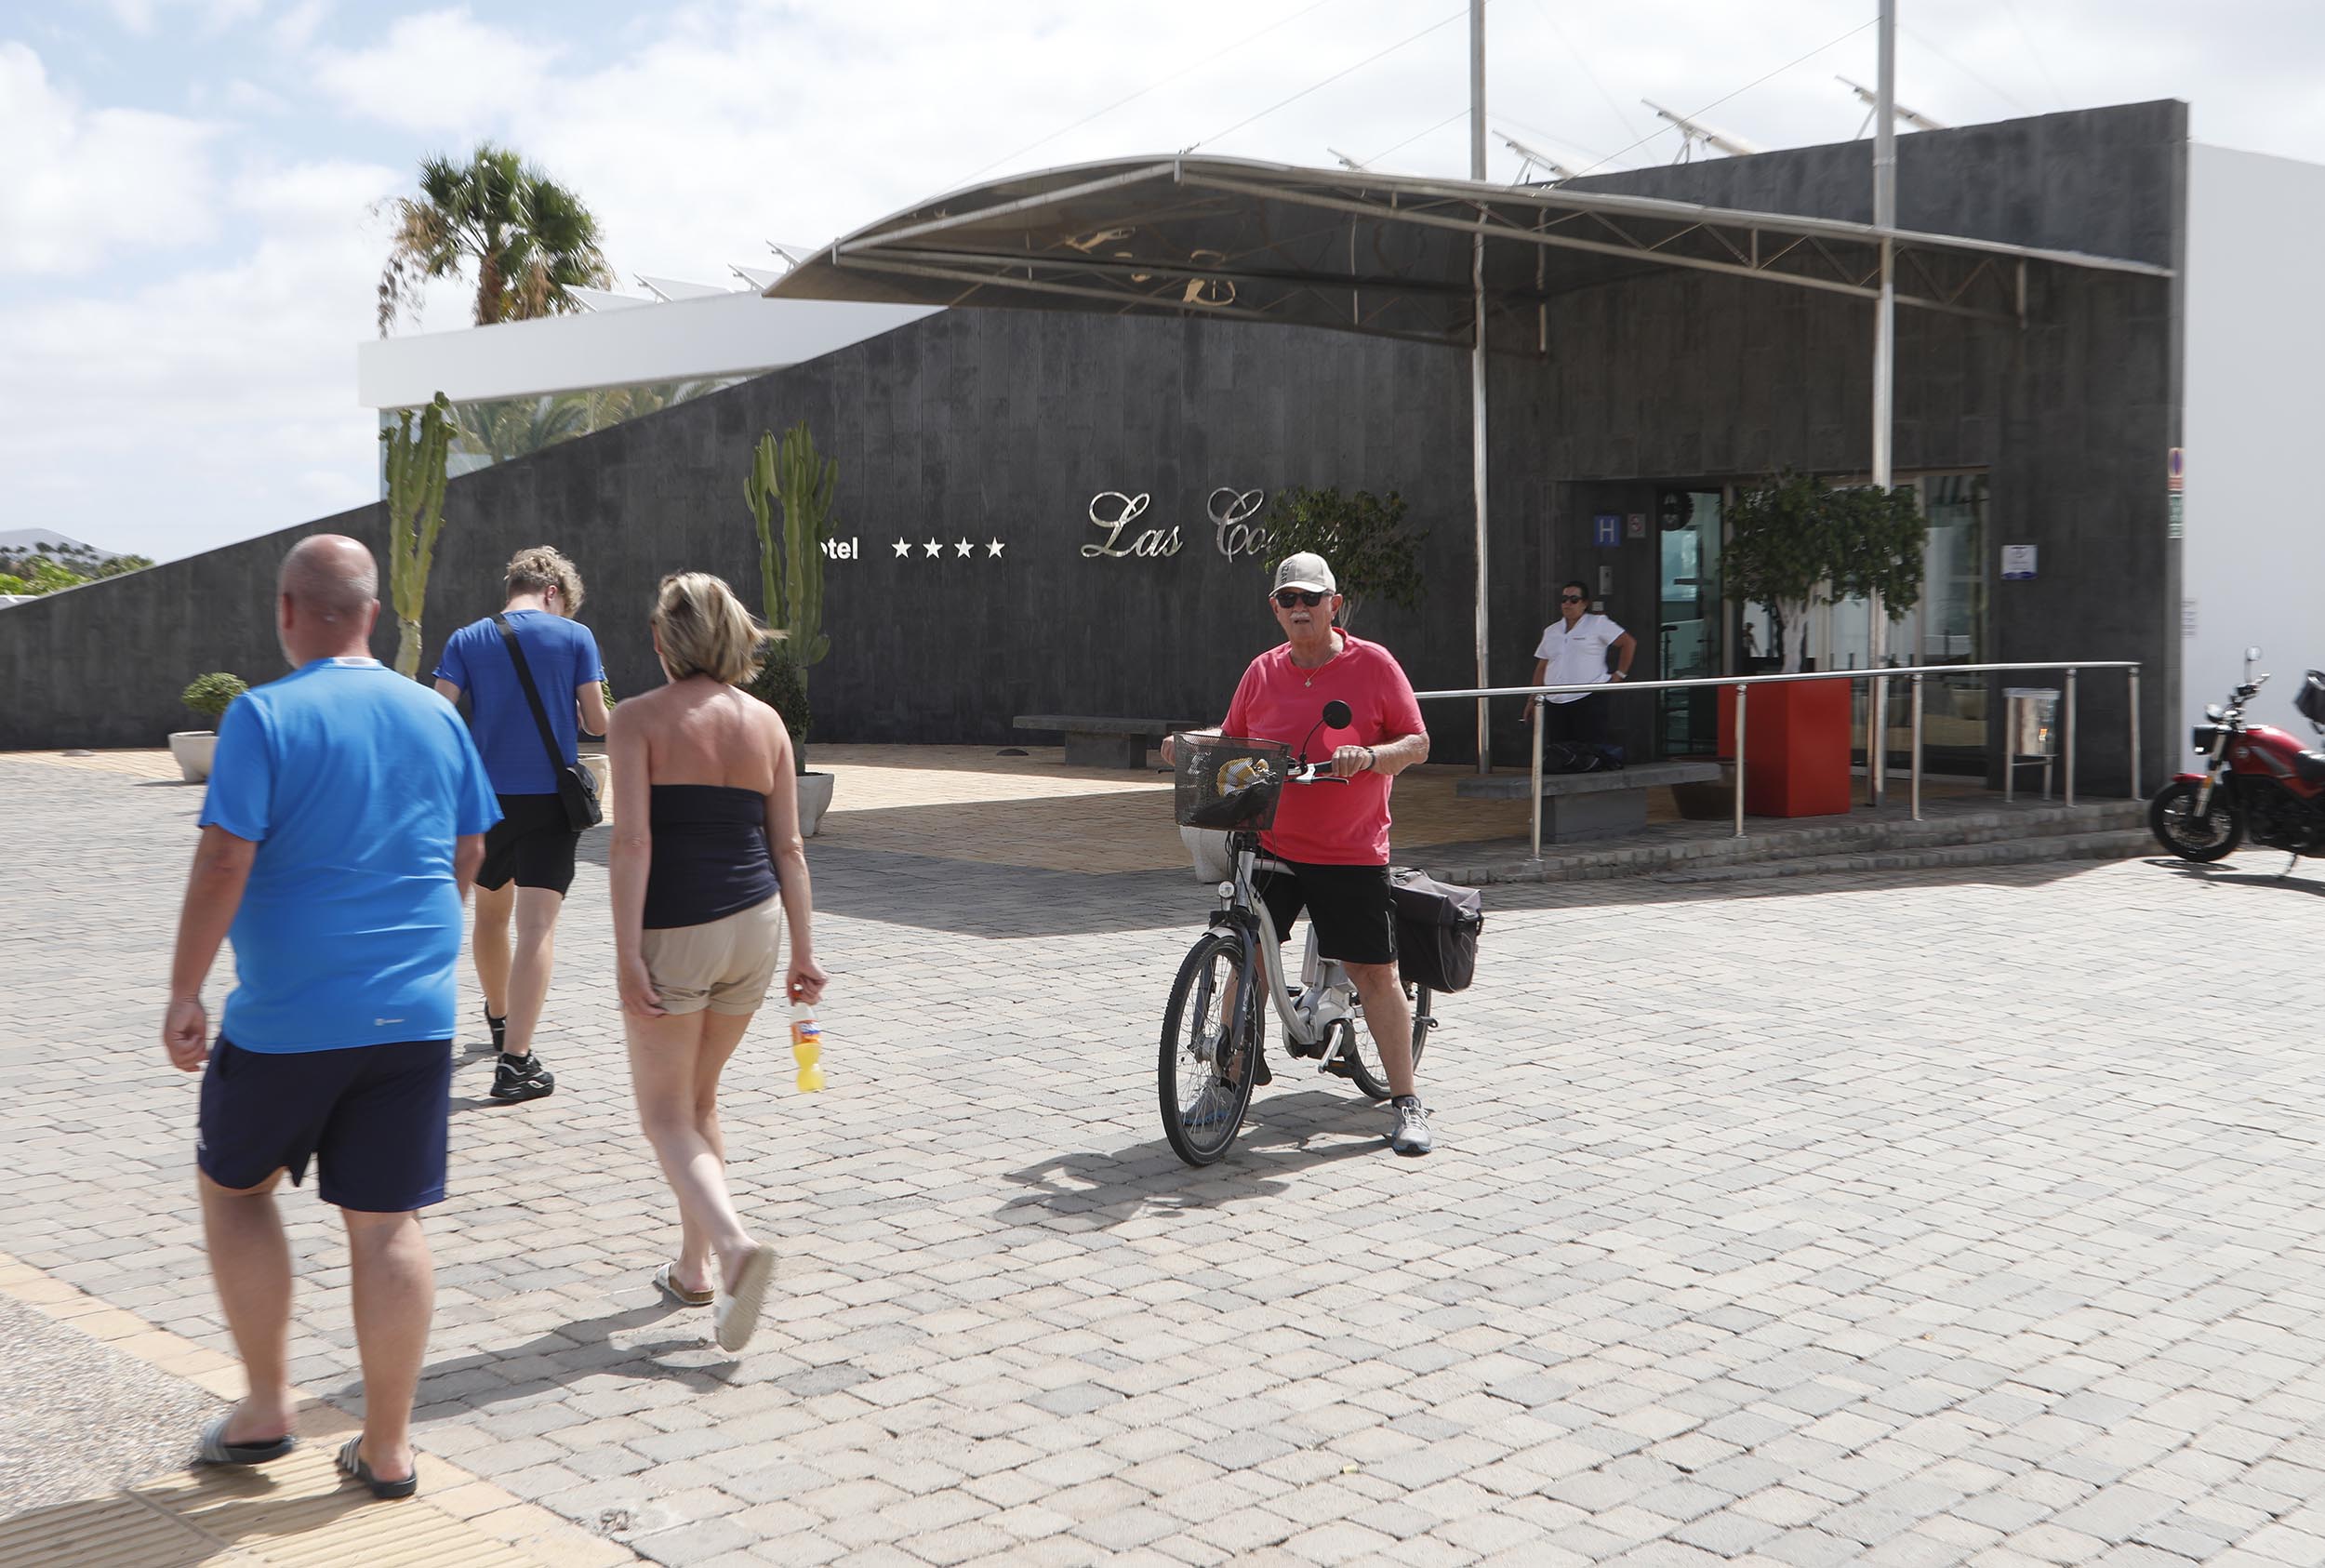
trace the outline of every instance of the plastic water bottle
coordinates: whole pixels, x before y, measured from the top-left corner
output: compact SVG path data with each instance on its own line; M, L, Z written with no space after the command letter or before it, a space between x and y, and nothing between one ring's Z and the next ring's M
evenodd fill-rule
M791 1049L797 1067L796 1088L803 1093L820 1091L826 1085L820 1067L821 1041L820 1029L810 1005L803 1000L794 1000L790 1010Z

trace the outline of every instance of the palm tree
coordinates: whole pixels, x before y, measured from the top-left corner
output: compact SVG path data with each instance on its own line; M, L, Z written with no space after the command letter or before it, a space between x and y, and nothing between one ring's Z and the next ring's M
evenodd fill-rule
M571 312L581 308L571 291L578 286L609 285L613 277L599 248L597 221L577 196L510 151L484 141L465 166L439 155L421 163L418 196L394 198L395 234L379 286L379 326L383 337L424 280L456 275L472 259L478 275L472 319L479 326Z

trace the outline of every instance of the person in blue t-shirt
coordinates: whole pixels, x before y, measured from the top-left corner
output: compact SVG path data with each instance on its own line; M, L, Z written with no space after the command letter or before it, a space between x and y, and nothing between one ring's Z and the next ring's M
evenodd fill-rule
M472 948L487 1026L499 1056L489 1096L509 1104L548 1095L555 1082L532 1047L551 977L554 926L574 875L578 831L570 826L557 790L557 770L577 761L578 728L601 737L608 727L599 653L591 630L570 618L583 603L584 586L572 563L551 547L521 550L506 566L504 610L459 630L447 642L434 673L436 692L456 702L469 694L472 728L503 811L480 870ZM514 664L503 622L522 651L555 741L553 762Z
M451 705L368 656L378 608L376 563L360 541L328 534L301 540L284 561L277 604L278 635L293 673L240 697L224 714L176 940L163 1040L175 1067L200 1070L197 1179L215 1285L247 1375L249 1396L203 1431L199 1456L212 1464L263 1464L296 1447L287 1354L293 1284L289 1249L272 1193L286 1171L298 1185L313 1159L321 1198L342 1210L349 1239L354 1324L365 1381L365 1429L340 1451L339 1466L380 1497L408 1496L417 1485L408 1426L431 1317L432 1269L417 1211L445 1196L450 1052L462 909L498 811L482 760ZM213 1050L201 993L222 940L232 937L237 972Z

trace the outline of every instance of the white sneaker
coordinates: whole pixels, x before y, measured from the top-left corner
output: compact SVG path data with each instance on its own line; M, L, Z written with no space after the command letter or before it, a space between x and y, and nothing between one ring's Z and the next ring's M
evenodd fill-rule
M1392 1150L1400 1156L1417 1156L1428 1154L1433 1149L1433 1140L1427 1110L1415 1096L1398 1096L1392 1103L1394 1124L1389 1140Z

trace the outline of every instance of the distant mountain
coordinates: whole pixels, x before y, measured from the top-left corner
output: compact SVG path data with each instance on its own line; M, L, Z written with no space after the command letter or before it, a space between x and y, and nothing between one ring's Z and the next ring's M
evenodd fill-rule
M89 545L58 530L32 528L0 530L0 552L13 552L43 546L57 547L67 551L83 552L109 560L117 553Z

